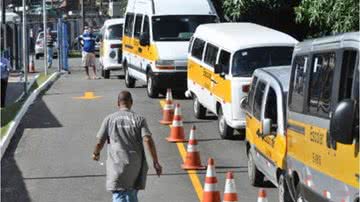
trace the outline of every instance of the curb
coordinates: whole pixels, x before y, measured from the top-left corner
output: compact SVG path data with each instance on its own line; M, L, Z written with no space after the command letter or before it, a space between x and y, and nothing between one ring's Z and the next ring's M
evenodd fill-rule
M59 78L60 73L56 72L51 75L43 84L33 91L29 97L27 99L21 108L18 112L15 118L11 122L9 128L7 132L2 139L0 144L1 150L1 154L0 158L1 160L3 156L18 126L22 118L25 114L30 106L41 92L54 82L56 80Z

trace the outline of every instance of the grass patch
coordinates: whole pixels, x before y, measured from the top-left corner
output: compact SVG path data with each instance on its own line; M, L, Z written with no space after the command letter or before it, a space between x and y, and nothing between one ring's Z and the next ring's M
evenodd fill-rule
M23 98L16 102L11 104L11 105L4 107L6 108L1 108L1 131L0 138L2 139L3 137L7 132L9 128L11 122L16 116L18 112L21 108L27 99L28 97L29 96L24 96ZM28 95L29 95L46 81L51 75L47 75L47 76L43 73L40 74L40 75L32 85L29 90L29 91Z

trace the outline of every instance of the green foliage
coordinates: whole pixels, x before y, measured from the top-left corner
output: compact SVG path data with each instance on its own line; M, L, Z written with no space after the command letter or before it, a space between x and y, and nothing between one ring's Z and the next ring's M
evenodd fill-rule
M359 0L302 0L301 4L295 8L297 22L302 22L309 23L310 26L318 26L323 34L345 32L354 31L359 30Z

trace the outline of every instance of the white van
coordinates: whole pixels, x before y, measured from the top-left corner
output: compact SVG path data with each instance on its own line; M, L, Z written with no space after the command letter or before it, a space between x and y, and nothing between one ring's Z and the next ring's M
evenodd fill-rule
M247 94L252 74L255 69L263 67L274 66L290 65L293 49L298 40L286 34L260 25L249 23L220 23L214 24L199 25L190 42L188 60L188 90L186 94L193 97L194 103L193 107L194 113L197 118L203 118L207 110L218 115L218 125L221 138L231 138L233 134L233 129L245 129L245 115L240 106L240 100Z
M107 79L110 77L110 70L118 70L122 68L122 39L124 19L122 18L116 18L112 19L106 20L103 26L100 30L100 36L101 40L100 45L100 56L99 60L101 69L102 76Z
M187 52L190 38L199 24L218 22L218 18L215 10L210 0L129 0L126 11L125 26L123 37L123 64L125 76L125 83L127 87L131 88L135 86L136 79L147 83L147 93L149 97L157 97L159 93L165 92L167 88L182 92L186 90Z

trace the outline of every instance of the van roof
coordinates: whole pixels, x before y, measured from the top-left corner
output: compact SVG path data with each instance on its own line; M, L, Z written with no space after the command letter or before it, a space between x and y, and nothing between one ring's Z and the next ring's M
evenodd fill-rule
M270 46L294 46L298 41L292 37L282 32L266 27L257 24L249 23L213 23L211 24L205 24L198 26L194 35L196 37L198 37L223 48L233 52L238 50L247 48L251 47Z
M344 33L331 36L324 37L313 39L306 40L302 42L297 44L294 50L294 52L307 52L312 51L317 49L321 49L321 47L325 47L325 45L327 49L332 49L346 47L346 43L349 42L354 42L355 46L359 47L360 37L360 32L350 32L348 33Z
M267 74L271 76L273 78L282 86L283 92L288 92L289 88L290 77L291 71L291 66L287 65L289 66L279 66L260 68L256 70L255 69L254 75L259 75L259 78L261 78L261 74Z
M124 18L112 18L114 19L109 19L104 22L105 27L106 26L110 26L116 24L124 24Z
M215 10L210 0L129 0L128 2L126 11L136 13L143 13L155 15L217 15Z

